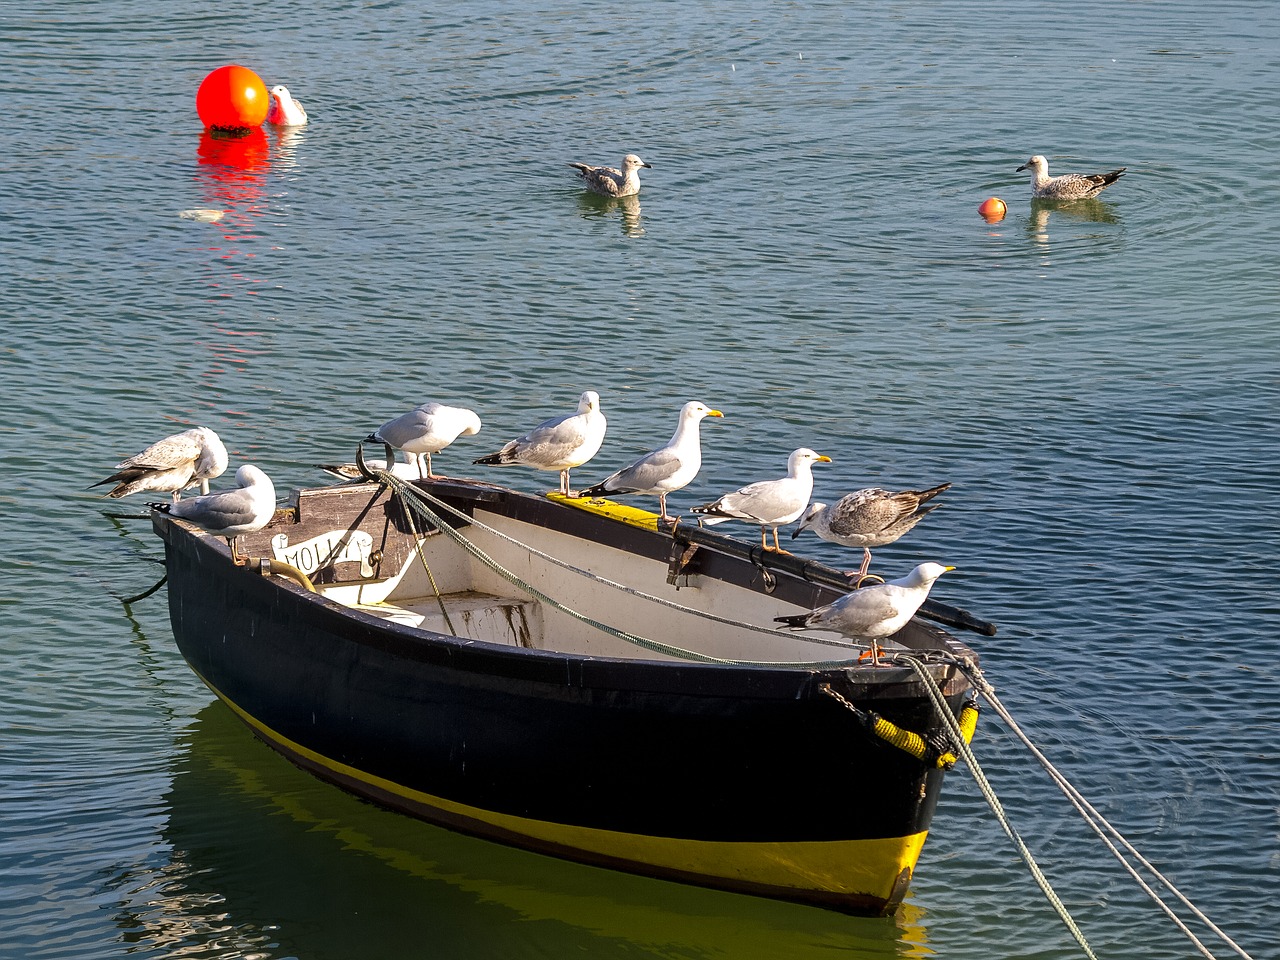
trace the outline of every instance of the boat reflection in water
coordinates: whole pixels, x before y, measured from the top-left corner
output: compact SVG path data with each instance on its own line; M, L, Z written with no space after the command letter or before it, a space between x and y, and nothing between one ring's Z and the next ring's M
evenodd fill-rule
M266 957L347 958L414 957L428 949L432 957L635 956L637 950L664 956L745 956L829 957L834 949L860 957L929 957L920 908L905 903L892 919L857 918L810 907L709 890L572 863L477 839L379 809L310 778L260 744L223 704L215 702L203 709L185 735L189 751L168 795L169 816L161 835L171 846L171 861L163 870L167 894L130 915L131 940L163 944L185 958L239 955Z

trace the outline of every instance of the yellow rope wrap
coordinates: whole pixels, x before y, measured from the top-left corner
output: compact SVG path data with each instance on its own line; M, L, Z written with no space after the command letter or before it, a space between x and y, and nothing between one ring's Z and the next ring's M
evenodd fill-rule
M894 746L920 759L924 758L926 747L924 740L917 734L899 727L878 714L872 714L873 719L872 728L873 732L882 739Z

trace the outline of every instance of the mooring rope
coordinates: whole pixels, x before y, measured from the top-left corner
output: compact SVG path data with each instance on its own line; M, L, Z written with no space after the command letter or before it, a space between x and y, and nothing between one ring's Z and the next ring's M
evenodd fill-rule
M991 705L1001 719L1048 773L1055 784L1077 810L1085 821L1140 887L1205 957L1214 960L1215 956L1154 889L1143 878L1113 842L1112 837L1201 922L1244 960L1254 960L1249 954L1206 915L1162 873L1142 855L1122 833L1104 817L1048 759L1016 722L976 664L966 662L958 664L975 688Z
M979 765L971 747L964 739L963 734L940 689L933 678L917 658L899 655L893 658L896 662L905 661L917 674L952 736L956 750L966 762L975 781L1000 825L1011 840L1047 899L1084 952L1092 960L1098 959L1075 921L1041 869L1027 846L1011 823L999 799Z

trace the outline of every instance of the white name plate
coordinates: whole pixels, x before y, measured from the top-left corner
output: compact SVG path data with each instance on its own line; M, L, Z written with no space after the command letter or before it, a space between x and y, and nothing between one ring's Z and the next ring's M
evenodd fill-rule
M374 568L369 559L373 546L373 538L368 532L337 530L291 545L286 534L281 533L274 536L271 541L274 558L296 567L310 575L322 568L341 562L359 562L362 576L368 578L374 576Z

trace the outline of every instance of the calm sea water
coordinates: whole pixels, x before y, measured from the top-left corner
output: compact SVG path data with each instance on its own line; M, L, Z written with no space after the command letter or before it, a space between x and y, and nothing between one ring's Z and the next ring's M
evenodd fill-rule
M0 599L0 956L17 958L792 957L1064 958L1078 956L962 769L950 778L909 899L893 919L860 919L609 873L493 846L376 810L302 775L252 740L186 669L173 644L162 594L124 608L118 600L155 582L160 551L138 503L106 504L84 489L123 456L184 425L208 424L285 489L321 479L313 463L350 456L369 429L425 398L465 403L481 411L486 429L437 459L451 472L595 388L611 421L606 446L581 479L602 475L670 434L679 404L696 396L728 414L704 430L705 471L673 504L682 508L782 470L789 450L807 444L830 456L816 489L827 500L860 486L955 483L940 511L875 562L892 575L927 557L957 565L935 593L999 623L998 637L971 638L1001 696L1066 775L1255 958L1280 955L1280 781L1276 555L1280 534L1280 193L1271 168L1280 148L1280 16L1274 3L1076 3L1069 11L1014 3L788 3L655 3L634 7L474 2L436 11L414 3L102 3L50 0L0 9L0 256L6 278L0 383L4 589ZM1013 739L990 715L980 724L977 751L1013 819L1102 957L1175 958L1194 954L1095 842ZM208 70L231 61L290 86L312 115L309 127L226 150L202 140L193 94ZM1017 165L1043 152L1055 171L1130 170L1100 201L1057 210L1033 205ZM615 162L632 150L653 164L638 202L585 198L564 161ZM803 550L846 567L857 557L806 536ZM988 226L975 209L990 194L1010 204L1006 220ZM539 490L548 478L510 471L492 477ZM180 218L193 208L223 211L217 224Z

